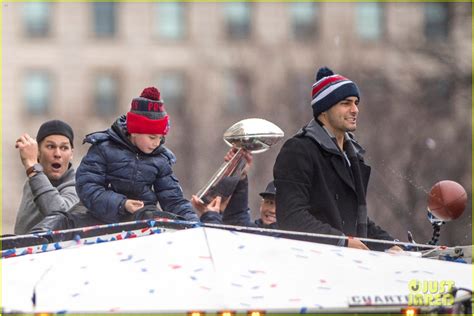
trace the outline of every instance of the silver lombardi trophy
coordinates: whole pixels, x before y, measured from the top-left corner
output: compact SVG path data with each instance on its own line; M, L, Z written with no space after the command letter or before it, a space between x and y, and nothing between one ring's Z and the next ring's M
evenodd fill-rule
M231 126L224 134L223 139L229 146L238 148L238 150L230 161L224 162L208 182L196 195L206 204L210 203L218 194L216 188L224 183L228 180L235 177L240 178L244 169L246 162L243 156L245 150L254 154L264 152L284 137L284 132L276 125L266 120L257 118L250 118L238 122Z

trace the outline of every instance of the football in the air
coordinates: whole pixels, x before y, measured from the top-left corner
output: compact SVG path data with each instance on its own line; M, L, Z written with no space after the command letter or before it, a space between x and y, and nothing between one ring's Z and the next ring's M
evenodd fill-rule
M428 210L432 212L436 217L444 221L448 221L456 219L462 215L467 203L467 194L462 185L454 181L446 180L438 182L432 187L428 196Z

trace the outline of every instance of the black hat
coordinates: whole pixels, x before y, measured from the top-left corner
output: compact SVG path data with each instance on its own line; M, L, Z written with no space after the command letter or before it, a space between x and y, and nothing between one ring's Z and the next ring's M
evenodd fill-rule
M275 197L276 193L276 189L274 183L274 181L270 181L272 182L269 182L264 192L258 194L264 198L265 198L270 196Z
M53 135L62 135L68 138L72 147L74 147L73 142L74 136L72 128L66 123L62 121L58 120L53 120L45 122L41 125L36 136L36 140L39 144L43 140L48 136Z

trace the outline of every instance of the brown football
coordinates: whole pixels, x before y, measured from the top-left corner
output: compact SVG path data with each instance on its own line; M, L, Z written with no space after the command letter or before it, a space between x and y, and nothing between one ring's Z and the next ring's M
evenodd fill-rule
M448 221L456 219L462 215L467 203L467 195L463 186L456 182L448 180L444 180L438 182L432 187L428 196L428 209L438 218L444 221Z

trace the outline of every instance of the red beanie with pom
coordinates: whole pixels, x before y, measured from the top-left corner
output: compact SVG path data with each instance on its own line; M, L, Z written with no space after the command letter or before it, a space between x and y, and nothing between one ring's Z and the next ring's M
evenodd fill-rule
M160 97L160 91L154 87L149 87L144 89L140 96L132 100L130 111L127 114L127 129L129 133L148 134L157 134L166 135L169 130L169 117L166 112L164 104Z

